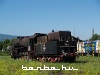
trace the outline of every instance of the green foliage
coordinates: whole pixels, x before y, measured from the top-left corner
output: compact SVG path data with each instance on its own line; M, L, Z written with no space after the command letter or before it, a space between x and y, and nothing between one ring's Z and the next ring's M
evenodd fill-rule
M10 52L8 51L0 51L0 56L9 56L10 54Z
M12 43L12 41L8 39L7 39L3 41L4 45L3 44L3 48L5 51L8 45L9 47Z
M100 35L96 34L94 34L89 40L91 41L100 40Z
M6 50L7 47L12 45L13 39L12 40L6 39L5 40L0 42L0 50L3 50L1 49Z
M100 57L86 57L88 56L79 57L79 59L77 59L77 61L73 63L67 63L69 62L65 63L61 62L62 63L57 63L43 62L33 61L17 60L12 59L8 56L0 56L0 75L100 75ZM65 70L55 71L43 71L39 70L37 71L31 70L33 71L28 71L22 70L22 65L26 66L27 67L32 67L36 68L40 66L40 67L44 67L42 66L45 65L51 67L55 67L61 69L62 67L63 64L66 68L71 67L76 68L79 70L77 71L70 71L66 70L65 72Z
M3 42L5 44L7 44L11 41L9 39L5 39Z
M4 44L1 40L0 43L0 50L2 50Z

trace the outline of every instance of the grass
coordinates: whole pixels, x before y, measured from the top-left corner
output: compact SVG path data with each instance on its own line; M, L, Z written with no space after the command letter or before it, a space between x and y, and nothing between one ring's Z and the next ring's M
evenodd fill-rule
M8 51L1 51L0 49L0 56L9 56L10 54L10 52Z
M57 63L43 62L33 61L17 60L11 59L10 56L0 56L0 75L91 75L89 74L94 75L100 75L100 57L90 57L92 56L88 57L87 56L79 57L76 62L72 63L67 63L69 62L65 63L61 62L62 63ZM33 71L28 71L22 70L22 65L26 66L27 67L32 67L36 68L40 66L43 67L45 65L49 67L55 67L61 69L63 64L66 68L70 67L73 67L78 69L78 71L72 71L74 70L70 71L65 70L55 71L40 71L42 70L35 71L31 70Z

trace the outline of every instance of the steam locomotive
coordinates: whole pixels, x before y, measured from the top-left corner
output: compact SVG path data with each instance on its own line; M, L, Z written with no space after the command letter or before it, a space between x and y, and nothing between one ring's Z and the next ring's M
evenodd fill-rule
M16 59L19 58L28 60L33 59L31 60L35 59L41 61L59 62L63 61L67 62L65 61L75 61L76 57L76 53L75 53L77 50L77 43L78 39L72 36L71 37L71 32L69 31L58 31L56 32L52 31L52 32L47 34L39 33L35 33L35 34L31 36L17 37L17 39L15 39L12 46L11 57L12 58Z

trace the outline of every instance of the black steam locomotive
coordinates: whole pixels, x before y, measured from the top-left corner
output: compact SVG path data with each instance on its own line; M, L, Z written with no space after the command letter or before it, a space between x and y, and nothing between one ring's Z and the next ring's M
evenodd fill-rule
M59 61L57 62L64 61L75 61L76 55L75 51L76 53L77 44L76 46L78 39L72 36L71 37L71 32L69 31L60 31L56 32L52 31L52 32L48 34L36 33L33 35L31 36L19 37L18 36L16 40L14 40L12 48L13 48L11 52L11 57L15 59L19 58L28 60L32 59L36 59L40 61L48 61L55 62Z

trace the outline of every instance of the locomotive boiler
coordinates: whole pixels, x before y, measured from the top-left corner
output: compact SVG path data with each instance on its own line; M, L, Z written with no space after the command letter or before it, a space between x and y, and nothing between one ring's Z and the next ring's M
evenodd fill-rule
M28 59L35 59L41 61L49 61L53 62L68 61L75 61L76 55L76 53L74 53L78 50L76 50L77 46L77 41L78 41L75 37L71 36L71 32L69 31L60 31L54 32L54 31L52 32L47 34L39 33L35 33L35 34L31 36L19 37L13 42L13 48L11 53L11 57L15 59L18 58L30 60Z

